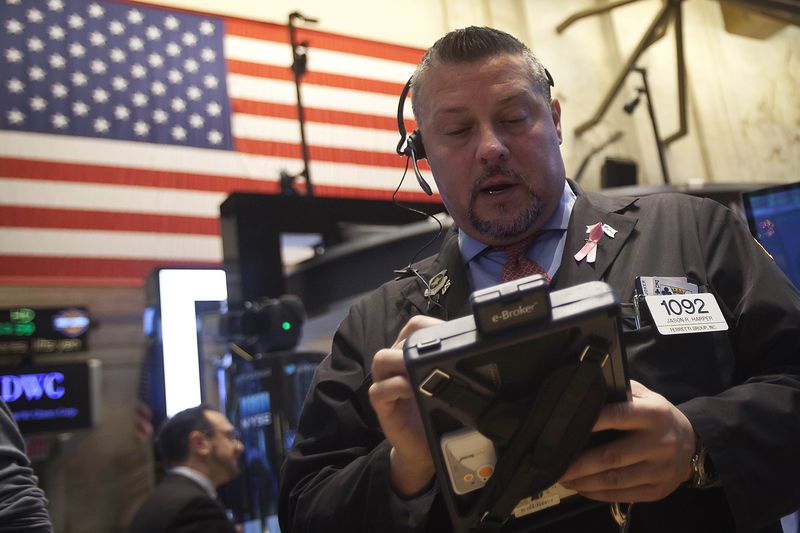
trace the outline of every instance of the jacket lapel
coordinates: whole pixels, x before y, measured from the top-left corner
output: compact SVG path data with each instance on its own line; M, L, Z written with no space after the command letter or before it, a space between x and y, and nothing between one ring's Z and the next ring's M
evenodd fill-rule
M552 289L563 288L590 281L601 280L618 255L635 228L638 218L622 213L630 206L636 202L637 198L614 198L582 192L576 184L569 182L578 196L573 208L567 233L562 259L557 273L551 284ZM576 262L574 256L585 244L587 236L586 227L601 221L618 231L613 239L604 233L598 243L595 263L588 263L585 259Z
M430 285L433 278L443 272L450 284L448 290L432 295L430 299L425 296L426 287L418 278L416 284L409 284L403 296L422 313L428 315L447 320L463 316L471 312L468 300L469 288L466 272L458 247L457 229L453 227L448 231L438 254L433 260L418 266L418 272L421 278ZM438 296L438 305L429 302L436 301Z
M557 274L551 283L551 291L590 281L601 280L631 235L638 221L637 217L623 213L638 200L634 197L613 197L583 192L578 185L570 180L569 184L578 196L571 215L562 258ZM470 290L465 267L458 248L458 230L453 226L447 233L439 252L431 261L426 261L417 266L419 275L429 284L436 275L445 270L450 283L448 290L439 297L438 305L432 305L424 293L426 288L421 280L407 286L403 296L422 313L446 320L460 317L471 313L468 297ZM601 221L618 231L613 239L604 234L599 241L595 263L588 263L585 259L579 262L574 259L574 255L586 242L586 227Z

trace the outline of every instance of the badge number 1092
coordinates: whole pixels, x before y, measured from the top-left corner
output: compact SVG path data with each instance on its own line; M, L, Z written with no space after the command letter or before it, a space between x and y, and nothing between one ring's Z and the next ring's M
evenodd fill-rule
M728 326L720 308L713 294L709 293L669 295L664 296L660 295L647 296L645 299L655 324L659 332L664 335L699 333L728 330Z

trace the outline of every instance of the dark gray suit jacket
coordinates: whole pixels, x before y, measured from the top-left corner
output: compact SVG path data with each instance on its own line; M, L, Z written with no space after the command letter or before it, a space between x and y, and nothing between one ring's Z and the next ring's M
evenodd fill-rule
M800 437L800 295L750 235L738 215L710 200L671 194L634 198L613 198L580 191L571 216L562 262L550 288L554 290L597 279L612 284L623 304L624 336L631 378L664 396L684 413L706 445L718 471L723 488L700 490L681 488L660 502L636 504L631 532L677 532L780 531L777 520L800 506L800 462L796 458ZM321 364L307 398L297 437L283 468L280 515L284 532L333 531L365 531L386 532L396 530L389 511L388 444L383 438L367 394L371 381L369 370L374 352L391 344L410 316L423 313L450 319L469 313L467 272L458 253L456 229L448 234L438 255L416 265L425 280L446 268L453 284L438 306L429 309L420 280L411 277L386 284L355 305L335 336L331 355ZM715 295L730 328L725 332L685 335L660 336L649 323L636 330L632 302L635 276L677 276L695 279L703 290ZM584 243L586 226L601 221L618 230L615 239L602 238L595 263L576 262L572 256ZM547 529L551 531L614 531L607 506ZM428 531L448 531L452 529L441 501L436 500L429 516Z
M168 474L158 485L153 493L136 513L129 528L129 533L236 533L234 528L221 505L209 496L207 492L197 483L185 476L177 474Z
M12 413L4 401L0 400L0 533L52 533L53 528L50 521L44 492L37 485L38 481L31 467L30 461L25 453L25 443L14 420Z

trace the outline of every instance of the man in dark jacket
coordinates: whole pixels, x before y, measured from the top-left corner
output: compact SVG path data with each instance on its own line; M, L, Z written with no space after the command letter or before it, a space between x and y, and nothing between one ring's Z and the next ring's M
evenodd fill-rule
M244 449L231 424L223 414L204 405L200 405L180 412L164 423L158 434L157 444L163 460L170 470L135 515L129 529L129 533L188 533L192 532L231 533L235 531L223 508L217 500L216 488L234 478L239 472L238 459Z
M594 428L623 431L621 438L583 452L561 478L562 485L599 502L633 502L630 532L680 532L780 531L779 518L799 507L800 387L800 294L751 237L737 215L712 201L678 195L621 198L585 193L566 179L561 153L561 106L550 94L550 76L526 46L508 34L488 28L468 28L448 33L425 54L412 79L412 102L425 152L442 199L456 226L446 236L438 254L415 265L414 275L388 283L353 306L334 338L331 355L320 365L306 402L295 442L283 468L280 514L284 533L319 531L452 531L441 495L447 479L436 474L403 359L404 338L422 327L470 313L468 293L503 281L512 244L524 243L526 261L549 278L552 291L597 279L612 285L622 303L623 331L631 381L631 401L604 407ZM633 304L637 276L671 282L715 301L726 330L664 335ZM549 525L551 532L617 531L606 505Z
M4 401L0 400L0 533L51 533L53 529L50 521L44 492L37 485L37 478L31 469L30 462L25 453L25 444L10 410Z

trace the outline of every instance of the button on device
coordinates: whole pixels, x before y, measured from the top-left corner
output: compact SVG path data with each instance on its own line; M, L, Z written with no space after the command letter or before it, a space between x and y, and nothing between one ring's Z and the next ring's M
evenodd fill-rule
M422 353L430 351L437 349L441 346L441 340L437 338L429 340L423 341L417 344L416 348L417 348L418 353Z

